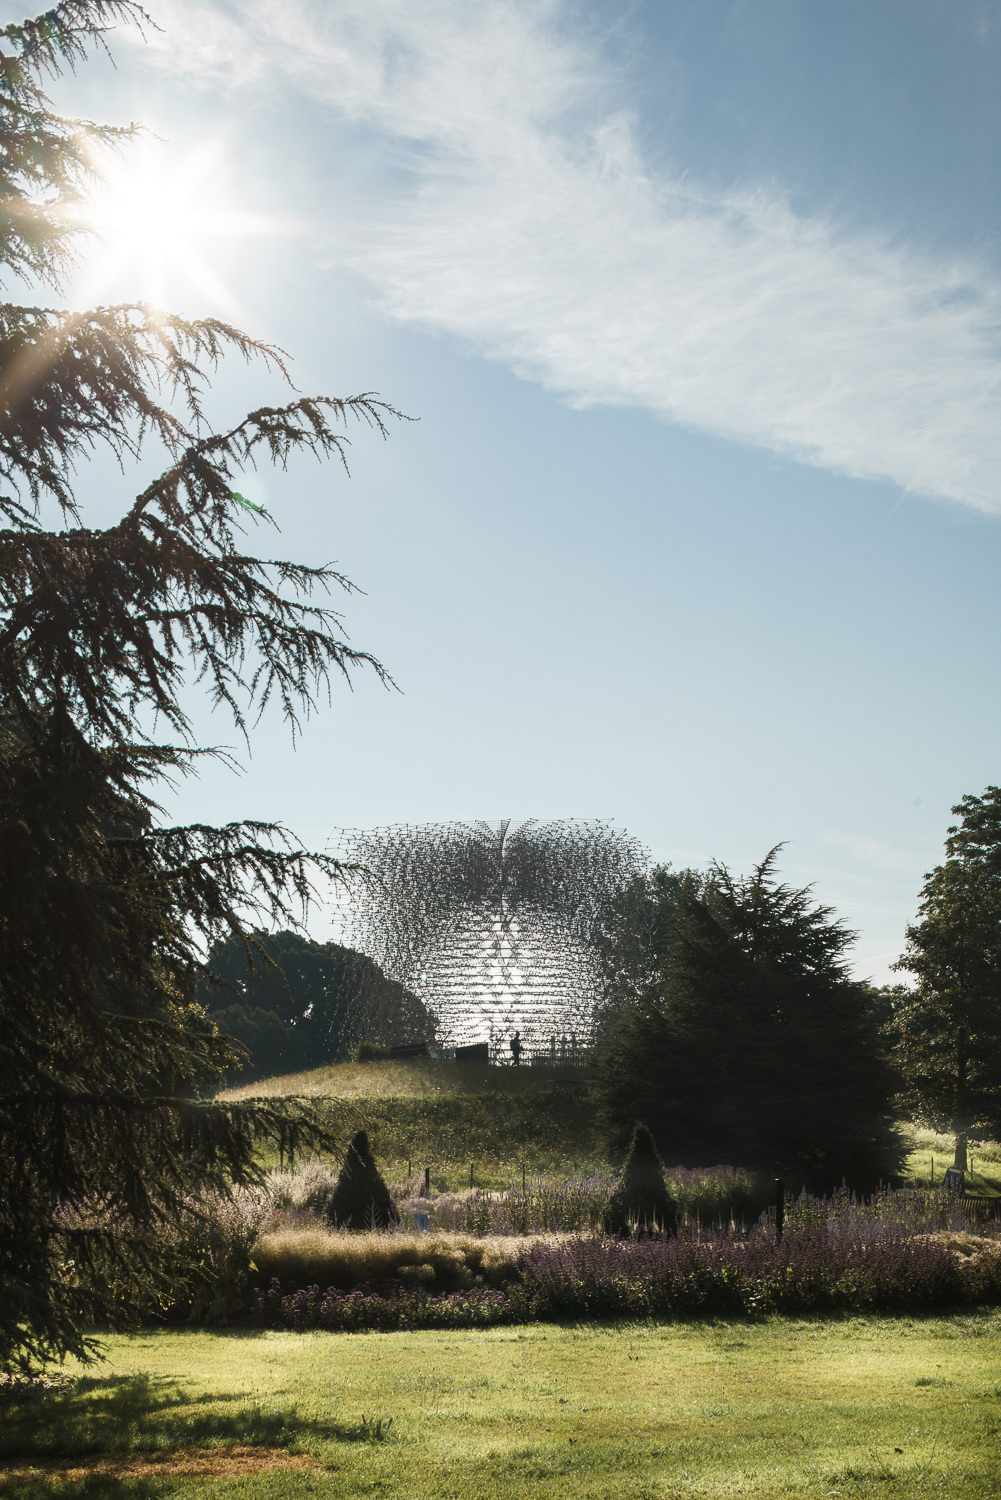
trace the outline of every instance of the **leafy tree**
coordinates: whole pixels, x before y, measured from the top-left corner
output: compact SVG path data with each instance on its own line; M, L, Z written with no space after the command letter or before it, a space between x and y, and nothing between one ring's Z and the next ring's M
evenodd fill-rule
M124 1320L157 1289L197 1270L170 1262L157 1226L176 1217L199 1191L256 1180L260 1139L279 1138L283 1149L334 1141L310 1106L262 1101L220 1105L210 1093L234 1053L192 998L205 948L222 935L247 938L249 924L287 926L311 896L316 872L336 876L335 862L298 849L281 828L249 821L218 828L165 826L155 796L162 778L190 773L206 751L195 745L180 691L192 672L246 733L246 715L276 699L293 731L335 674L374 661L341 640L337 615L309 596L347 582L329 568L258 559L241 544L242 527L253 519L237 495L240 470L262 456L282 466L293 453L343 456L344 424L355 417L383 432L388 409L370 397L297 399L259 408L230 430L212 431L203 408L207 374L228 350L284 376L280 353L215 320L188 321L133 304L72 313L0 302L0 721L0 1369L94 1348L80 1328L87 1320ZM57 117L42 87L44 79L80 62L113 22L143 20L133 0L65 0L37 20L0 29L0 274L57 285L82 231L74 209L87 184L94 141L126 146L130 133ZM125 463L158 451L165 466L105 531L86 526L74 490L74 469L101 445Z
M393 1044L427 1040L433 1027L423 1004L400 984L388 980L369 956L332 942L318 943L301 933L288 930L273 934L252 932L250 953L241 940L230 938L214 944L197 994L224 1033L242 1042L251 1053L251 1066L260 1076L324 1065L342 1054L363 1035L384 1034Z
M605 1231L616 1235L631 1232L635 1226L640 1233L656 1233L671 1235L677 1232L677 1205L666 1184L663 1166L652 1135L646 1126L637 1121L629 1151L604 1214Z
M902 1103L927 1123L956 1135L955 1166L966 1170L968 1140L1001 1130L1001 789L990 785L981 796L968 795L952 810L961 820L948 828L945 862L925 877L918 923L908 928L906 949L896 969L916 976L913 989L894 988L889 1029L903 1083Z
M826 907L814 904L808 890L794 890L775 881L775 849L748 878L737 878L719 864L704 876L688 870L666 882L659 871L650 882L651 899L661 904L661 944L649 971L623 1005L602 1063L600 1097L612 1147L621 1151L638 1116L647 1122L663 1155L695 1165L721 1162L780 1170L823 1188L847 1178L860 1187L898 1170L903 1152L887 1106L891 1088L873 991L848 975L843 955L852 937Z

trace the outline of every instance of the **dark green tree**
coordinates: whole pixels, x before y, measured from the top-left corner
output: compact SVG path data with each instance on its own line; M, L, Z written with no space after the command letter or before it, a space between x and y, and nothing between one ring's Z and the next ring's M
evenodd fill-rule
M918 922L908 928L906 949L896 968L915 977L914 988L898 987L892 991L892 1013L888 1027L902 1081L901 1105L924 1122L955 1135L955 1167L966 1171L968 1141L1001 1131L1001 789L990 785L981 796L968 795L951 811L961 820L948 828L945 862L925 876Z
M281 466L295 452L343 456L343 424L356 417L383 432L387 409L371 398L299 398L260 408L229 430L213 431L205 414L206 376L228 350L284 376L281 354L216 321L188 321L132 304L73 314L3 300L0 325L0 844L0 1369L91 1349L83 1324L126 1319L156 1291L198 1271L169 1259L158 1226L174 1218L199 1192L257 1179L259 1141L278 1138L283 1151L335 1140L306 1104L212 1103L211 1092L233 1053L192 997L206 947L223 935L247 939L252 925L287 927L311 896L316 872L335 877L338 867L297 847L280 828L248 821L219 828L166 826L155 796L164 779L188 774L205 752L194 743L180 690L192 674L245 732L247 715L276 700L293 730L335 674L373 660L342 641L337 616L309 596L347 582L329 568L258 559L242 545L242 526L270 519L246 510L238 491L240 472L261 456ZM126 147L129 133L56 116L43 89L44 79L80 62L110 24L144 18L132 0L65 0L39 19L0 30L0 276L57 285L81 233L76 203L86 188L94 139ZM163 469L104 531L86 525L73 488L76 467L102 445L122 463L159 455Z
M637 1000L656 983L664 968L676 921L676 893L689 873L675 871L669 866L658 866L648 873L635 876L609 902L598 932L597 948L604 974L604 995L595 1017L595 1027L599 1044L615 1033L622 1008Z
M628 1154L621 1169L603 1218L604 1229L611 1234L631 1233L672 1235L676 1233L678 1224L677 1205L666 1184L662 1162L652 1135L644 1124L637 1122Z
M366 1131L362 1129L355 1134L350 1143L332 1196L326 1209L326 1217L330 1225L356 1231L385 1228L398 1221L398 1214L388 1189L375 1163Z
M774 849L749 878L737 878L719 864L704 875L683 871L669 883L651 881L651 893L664 903L661 944L652 973L623 1005L602 1062L599 1093L612 1149L623 1150L637 1116L646 1121L663 1154L695 1166L719 1162L780 1171L822 1189L847 1180L863 1188L900 1169L902 1146L890 1113L891 1080L874 991L849 977L843 954L853 936L809 895L776 882Z
M399 984L389 980L369 956L332 942L319 943L300 932L288 930L276 933L252 932L250 949L233 937L214 944L196 995L225 1034L233 1036L250 1050L252 1071L261 1076L321 1066L344 1054L363 1037L383 1036L391 1043L421 1042L433 1036L433 1026L422 1003Z

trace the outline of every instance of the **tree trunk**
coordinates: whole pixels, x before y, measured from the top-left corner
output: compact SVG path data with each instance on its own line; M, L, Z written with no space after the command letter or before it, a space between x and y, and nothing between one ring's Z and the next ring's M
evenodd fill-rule
M954 1167L965 1173L967 1169L967 1153L968 1129L971 1122L968 1111L967 1088L968 1058L968 1049L965 1035L961 1034L957 1043L957 1101L959 1117L954 1123L956 1141Z

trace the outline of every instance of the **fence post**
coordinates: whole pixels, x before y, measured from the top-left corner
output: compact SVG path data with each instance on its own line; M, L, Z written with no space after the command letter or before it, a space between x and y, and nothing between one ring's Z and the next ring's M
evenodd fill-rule
M777 1241L781 1241L784 1225L784 1184L782 1180L777 1178L775 1182L776 1236Z
M424 1171L424 1175L422 1187L422 1196L426 1197L430 1197L430 1166L425 1166Z

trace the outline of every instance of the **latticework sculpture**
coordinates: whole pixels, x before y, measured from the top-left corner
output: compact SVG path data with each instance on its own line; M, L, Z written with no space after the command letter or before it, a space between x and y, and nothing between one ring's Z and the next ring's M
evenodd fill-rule
M434 1018L438 1043L446 1047L489 1041L495 1054L506 1054L515 1031L528 1052L587 1045L602 987L602 969L595 945L613 897L646 862L638 841L600 821L525 822L516 826L506 819L499 823L456 823L341 831L335 849L343 861L364 867L364 873L350 879L350 899L341 907L347 931L344 938L376 961L385 973L421 998Z

